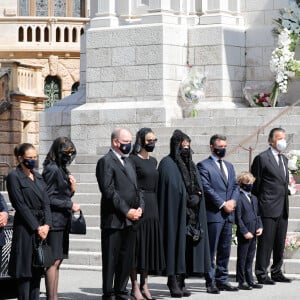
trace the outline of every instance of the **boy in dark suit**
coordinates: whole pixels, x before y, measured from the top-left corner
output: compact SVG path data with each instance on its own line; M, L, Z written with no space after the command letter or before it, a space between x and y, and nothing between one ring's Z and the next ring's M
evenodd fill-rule
M263 286L255 282L253 278L252 266L256 250L256 236L260 236L263 230L262 223L259 213L257 198L251 194L252 189L255 178L250 172L243 172L237 177L240 188L240 196L236 206L236 217L238 246L237 251L236 279L239 284L239 289L246 290L250 290L253 288L262 288Z

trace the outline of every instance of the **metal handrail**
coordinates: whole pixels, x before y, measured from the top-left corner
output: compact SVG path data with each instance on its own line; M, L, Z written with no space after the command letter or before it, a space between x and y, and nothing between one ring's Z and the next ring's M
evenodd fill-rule
M2 180L0 180L0 186L0 191L5 191L6 189L5 182L7 174L0 174L0 179L1 179L2 176ZM11 169L12 168L10 164L6 162L0 162L0 167L7 167L10 171Z
M252 162L252 158L253 152L255 149L257 145L258 141L258 137L259 135L262 131L276 120L286 113L298 104L300 103L300 99L299 99L291 105L288 106L277 115L269 121L260 127L255 131L247 137L241 141L238 145L228 151L227 156L228 156L233 153L239 148L241 148L246 151L249 151L249 171ZM243 145L251 140L251 139L256 136L256 142L254 147L245 148Z

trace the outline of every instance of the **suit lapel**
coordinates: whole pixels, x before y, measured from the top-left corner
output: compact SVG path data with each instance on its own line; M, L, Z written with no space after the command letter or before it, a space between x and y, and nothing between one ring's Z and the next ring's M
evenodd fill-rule
M134 185L135 187L137 186L135 173L133 168L128 159L126 159L126 167L122 164L118 157L114 154L112 150L110 150L110 153L111 157L118 166L123 173L127 176Z

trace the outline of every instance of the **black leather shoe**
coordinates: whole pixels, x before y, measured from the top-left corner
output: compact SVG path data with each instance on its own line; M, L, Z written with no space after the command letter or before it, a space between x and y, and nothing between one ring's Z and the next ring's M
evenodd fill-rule
M256 282L251 282L247 284L252 287L254 289L259 289L263 288L263 285Z
M248 283L244 282L243 283L239 283L238 287L240 291L241 290L252 290L252 288L249 284L248 286Z
M281 273L275 275L271 275L272 280L276 282L281 282L290 283L292 280L286 277Z
M221 291L237 291L239 290L238 287L235 287L228 283L224 284L217 284L218 289Z
M258 277L258 279L257 277L258 283L266 285L272 285L276 284L275 281L274 281L268 276L267 276L263 278Z
M219 294L220 292L218 288L217 288L215 284L210 284L212 285L208 285L207 288L207 293L215 294Z

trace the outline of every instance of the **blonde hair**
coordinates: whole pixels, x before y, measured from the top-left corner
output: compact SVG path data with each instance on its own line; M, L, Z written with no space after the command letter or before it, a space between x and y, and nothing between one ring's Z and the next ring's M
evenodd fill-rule
M255 180L255 178L251 172L244 171L240 173L237 178L239 186L240 184L240 187L242 183L253 183Z

